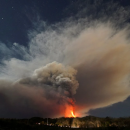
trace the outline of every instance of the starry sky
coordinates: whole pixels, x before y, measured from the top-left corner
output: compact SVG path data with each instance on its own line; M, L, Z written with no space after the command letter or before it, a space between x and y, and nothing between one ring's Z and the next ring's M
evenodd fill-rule
M64 16L63 15L64 11L63 10L68 6L71 1L67 0L68 1L55 1L49 0L51 1L44 0L46 1L36 0L30 0L26 1L26 0L21 1L11 0L12 1L5 0L1 0L0 5L1 10L0 17L1 17L0 26L1 29L0 34L1 38L0 36L1 41L6 42L18 42L18 43L26 46L28 42L27 33L28 30L33 28L33 22L37 22L39 19L39 17L45 21L51 24L61 20Z
M11 118L27 118L35 116L48 117L55 117L64 116L65 111L71 106L75 106L75 113L79 116L84 116L91 115L100 117L104 117L108 116L113 117L126 117L130 116L130 71L130 41L129 37L130 33L130 0L46 0L0 0L0 103L0 117Z

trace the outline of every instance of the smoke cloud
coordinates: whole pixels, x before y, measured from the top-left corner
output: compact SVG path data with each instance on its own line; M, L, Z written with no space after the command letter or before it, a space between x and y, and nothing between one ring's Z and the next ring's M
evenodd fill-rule
M52 62L43 67L36 69L31 77L20 79L18 81L14 82L3 80L0 81L1 83L0 87L1 93L2 98L1 99L3 103L3 108L6 108L6 105L11 105L9 108L13 106L12 111L16 106L15 111L17 107L26 107L26 105L30 104L30 103L35 106L36 104L37 109L41 111L41 113L44 112L44 116L56 116L60 114L60 110L61 112L66 109L61 108L66 106L66 104L71 105L73 105L73 96L76 92L76 90L78 87L78 83L76 79L75 78L77 71L71 67L66 67L61 64L56 62ZM25 103L28 102L27 104ZM7 100L7 104L6 103Z
M53 117L64 116L66 104L73 105L75 101L75 110L82 116L89 112L89 110L104 107L123 101L130 96L129 78L130 70L130 53L129 24L126 24L122 27L117 27L116 24L115 19L111 21L111 18L104 22L100 19L96 21L90 21L86 18L78 18L78 21L71 19L56 24L49 27L42 22L40 24L41 28L43 24L46 28L44 31L41 29L30 31L28 35L30 40L28 49L15 43L8 53L12 54L15 49L20 48L20 51L23 55L23 59L13 58L4 59L0 68L1 72L0 77L0 97L1 103L0 107L1 113L0 117L29 117L34 116ZM125 19L120 17L120 22Z

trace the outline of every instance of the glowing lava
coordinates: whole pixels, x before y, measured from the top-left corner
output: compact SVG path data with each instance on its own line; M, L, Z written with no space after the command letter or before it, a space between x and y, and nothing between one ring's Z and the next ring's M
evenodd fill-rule
M76 117L73 112L74 111L71 111L72 117Z
M70 105L67 105L65 113L65 117L76 117L75 113L74 112L74 107Z

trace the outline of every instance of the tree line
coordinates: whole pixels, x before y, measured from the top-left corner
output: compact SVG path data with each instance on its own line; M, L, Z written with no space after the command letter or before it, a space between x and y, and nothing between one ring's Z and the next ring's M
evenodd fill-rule
M73 130L77 129L82 130L86 129L89 130L110 130L108 129L113 130L129 130L130 128L130 117L126 117L116 118L108 117L104 118L91 116L85 116L87 117L78 118L80 117L74 118L63 118L65 117L57 118L47 118L35 117L28 119L10 119L0 118L0 130L36 130L42 130L40 129L49 130L68 130L73 128Z

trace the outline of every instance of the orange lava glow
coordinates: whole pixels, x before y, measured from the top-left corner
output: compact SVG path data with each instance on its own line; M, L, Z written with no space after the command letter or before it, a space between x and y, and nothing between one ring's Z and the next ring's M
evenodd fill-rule
M66 106L65 118L66 117L76 117L74 109L74 107L70 105Z
M76 117L73 112L74 111L71 111L72 117Z

